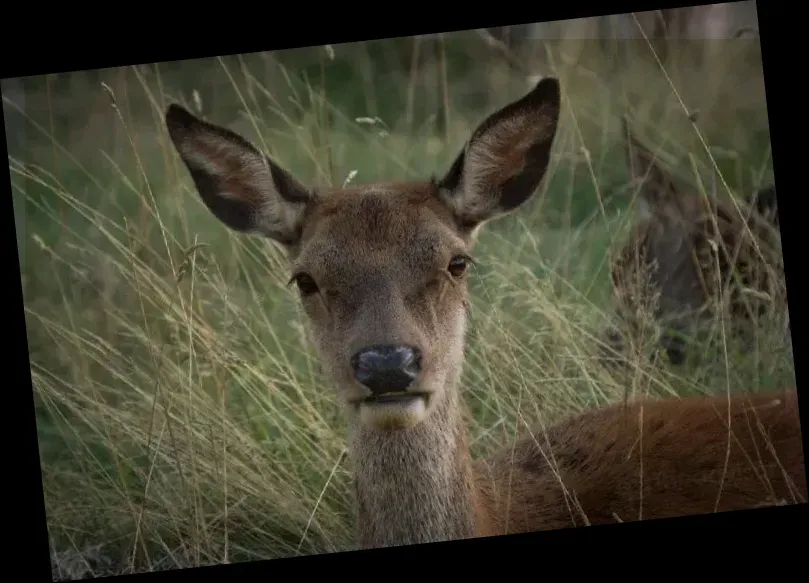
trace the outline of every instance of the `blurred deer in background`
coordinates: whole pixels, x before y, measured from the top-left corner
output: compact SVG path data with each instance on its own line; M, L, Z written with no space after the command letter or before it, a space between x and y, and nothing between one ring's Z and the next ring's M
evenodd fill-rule
M728 302L732 327L751 338L749 326L775 304L780 311L787 309L783 278L783 261L777 241L779 237L775 186L767 187L735 206L732 201L703 197L682 186L656 162L655 156L631 133L628 121L623 119L624 137L631 179L638 187L637 221L627 241L615 258L611 272L615 303L620 317L633 334L639 332L643 315L651 313L664 328L661 343L672 363L679 364L685 360L685 342L682 335L694 332L713 319L723 297ZM619 353L626 349L621 335L615 328L608 331L610 346Z

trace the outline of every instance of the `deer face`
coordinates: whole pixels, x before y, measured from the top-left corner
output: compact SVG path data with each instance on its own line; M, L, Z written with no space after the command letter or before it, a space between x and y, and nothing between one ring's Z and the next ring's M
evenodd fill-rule
M175 104L165 114L169 134L206 206L227 226L238 231L270 237L285 247L290 263L290 282L296 285L314 344L352 422L379 431L414 427L427 418L456 383L462 365L467 301L467 275L476 234L481 224L515 210L532 196L546 172L560 108L560 88L556 79L542 79L528 95L491 115L477 128L445 176L439 180L390 184L383 183L319 192L306 187L243 138L226 129L204 122Z

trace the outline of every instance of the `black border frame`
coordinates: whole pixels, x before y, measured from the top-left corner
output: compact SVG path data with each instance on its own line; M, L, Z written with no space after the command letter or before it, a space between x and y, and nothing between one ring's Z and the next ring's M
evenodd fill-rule
M410 1L392 19L370 8L366 19L346 5L331 5L335 14L326 18L329 7L316 9L321 20L331 25L319 32L309 6L302 7L304 17L294 17L294 6L265 4L267 16L259 17L258 9L243 5L220 12L179 7L179 17L152 10L145 4L126 4L93 11L93 19L70 20L55 9L34 5L38 18L26 15L27 5L15 6L15 17L6 9L8 28L37 23L19 37L4 35L3 78L165 61L382 38L677 7L710 3L615 0L608 2L532 3L509 9L511 16L500 16L491 11L450 9L444 14L421 10ZM373 562L407 568L405 561L431 557L449 562L453 571L463 566L463 558L479 556L499 570L525 563L529 570L540 558L557 559L565 577L591 565L603 573L609 564L632 571L639 570L639 554L632 543L647 541L664 553L655 565L667 571L700 554L700 570L704 570L704 559L715 557L723 574L736 565L748 570L755 559L761 558L770 574L792 557L801 558L798 550L800 527L807 524L809 503L787 506L500 537L197 568L116 577L131 578L229 576L294 573L357 564L370 567ZM28 532L7 529L6 562L22 568L24 579L51 581L50 560L20 277L7 279L15 306L9 315L17 340L7 354L12 373L6 411L23 425L5 424L12 432L5 451L18 459L6 461L6 482L14 488L6 502L23 510L13 526L28 526ZM794 150L787 145L787 114L798 109L788 107L776 67L790 57L778 55L778 37L789 36L776 28L776 3L757 1L760 37L773 156L782 193L795 190L790 173L798 166L788 158ZM798 279L801 219L797 196L778 196L788 294L792 298L806 297ZM1 165L0 181L6 189L6 264L19 273L9 168ZM803 340L798 332L806 322L800 301L789 301L796 377L801 378ZM574 545L581 559L572 563L540 549L559 548L553 545ZM57 18L61 27L48 31L42 15ZM809 405L801 407L802 426L809 427ZM609 563L594 559L600 549L609 549ZM81 14L77 5L65 5L71 16ZM0 151L8 157L4 133ZM776 544L778 551L769 554L764 548ZM306 23L307 27L293 28L292 23ZM727 542L736 548L726 554ZM809 450L804 431L804 451Z

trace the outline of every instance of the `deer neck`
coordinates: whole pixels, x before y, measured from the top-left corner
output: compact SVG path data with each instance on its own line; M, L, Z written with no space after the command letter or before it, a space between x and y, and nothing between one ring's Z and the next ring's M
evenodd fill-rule
M412 429L381 432L355 427L351 436L351 451L354 459L358 530L361 547L367 548L413 544L468 538L475 535L476 521L475 510L476 502L466 430L462 418L457 390L449 390L427 420Z

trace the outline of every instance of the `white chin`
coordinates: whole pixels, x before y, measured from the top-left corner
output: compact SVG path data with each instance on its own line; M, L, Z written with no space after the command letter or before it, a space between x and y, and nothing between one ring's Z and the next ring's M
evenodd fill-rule
M422 422L427 417L427 402L424 396L411 396L392 401L374 402L364 402L359 405L360 420L362 424L369 428L379 430L404 429L411 428Z

